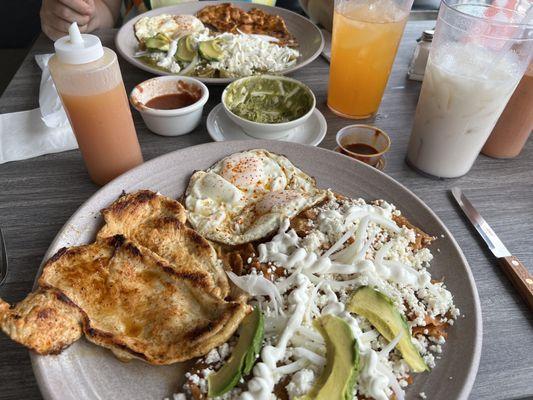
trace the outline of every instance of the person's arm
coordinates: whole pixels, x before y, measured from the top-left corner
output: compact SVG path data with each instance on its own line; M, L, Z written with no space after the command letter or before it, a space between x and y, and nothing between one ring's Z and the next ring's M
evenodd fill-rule
M50 39L54 40L68 33L68 28L73 22L77 22L81 32L90 32L97 29L113 27L119 15L120 10L121 0L43 0L40 13L42 30Z

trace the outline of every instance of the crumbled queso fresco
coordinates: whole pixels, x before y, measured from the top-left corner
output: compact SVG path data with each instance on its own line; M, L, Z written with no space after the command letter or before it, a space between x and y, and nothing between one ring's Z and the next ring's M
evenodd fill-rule
M270 400L276 386L283 382L285 390L291 400L303 395L311 389L324 368L326 360L326 347L323 337L314 329L312 321L324 315L333 314L345 320L351 329L359 347L360 365L354 400L360 396L379 400L388 400L394 394L398 400L404 399L404 389L413 379L410 370L393 342L389 343L364 317L346 312L345 305L352 291L362 286L372 286L393 300L395 306L406 318L413 334L413 342L429 368L433 368L443 349L446 333L440 327L452 325L460 314L453 302L452 296L443 283L432 281L429 269L433 254L426 248L414 250L415 232L405 227L399 227L392 218L401 214L392 204L380 201L369 204L361 199L338 199L330 192L328 200L318 208L318 214L305 235L300 238L286 220L271 241L258 245L257 261L272 267L284 267L286 274L271 281L266 279L263 273L255 270L244 276L229 275L233 283L249 292L252 298L251 303L260 307L265 317L265 338L261 352L251 375L219 399ZM190 382L199 387L202 393L207 393L207 375L219 368L230 353L229 348L223 346L210 352L201 361L209 366L193 377L187 375L187 382L179 394L174 394L174 400L190 398ZM267 297L257 293L270 293ZM418 396L426 397L422 391Z

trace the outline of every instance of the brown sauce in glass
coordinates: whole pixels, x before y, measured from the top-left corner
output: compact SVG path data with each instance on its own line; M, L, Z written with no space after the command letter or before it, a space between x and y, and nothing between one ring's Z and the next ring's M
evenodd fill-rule
M379 151L372 146L364 143L352 143L354 144L349 144L342 146L348 151L356 154L367 155L371 155L379 153Z
M145 105L150 108L154 109L165 110L170 110L177 109L189 106L196 102L199 98L193 94L189 92L184 91L184 92L175 93L158 96L149 100Z

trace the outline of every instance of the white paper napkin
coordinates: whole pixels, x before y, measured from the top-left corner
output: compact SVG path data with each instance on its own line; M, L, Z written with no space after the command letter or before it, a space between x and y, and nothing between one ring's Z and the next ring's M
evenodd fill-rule
M49 71L48 66L48 62L52 55L53 54L41 54L35 56L35 60L43 72L41 78L39 98L39 104L43 121L48 127L61 127L69 124L67 117Z
M4 114L0 114L0 164L10 161L21 160L47 154L71 150L78 147L77 143L49 72L48 64L51 54L35 55L36 61L43 71L40 85L39 102L40 108L31 110Z

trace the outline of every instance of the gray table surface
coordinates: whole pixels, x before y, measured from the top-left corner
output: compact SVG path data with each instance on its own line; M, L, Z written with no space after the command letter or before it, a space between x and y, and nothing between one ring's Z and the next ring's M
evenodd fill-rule
M520 300L486 248L452 202L447 190L456 185L462 187L512 252L531 268L533 263L533 140L529 141L521 155L514 160L494 160L481 155L469 174L457 180L435 180L421 176L405 165L404 158L420 85L406 79L406 68L421 30L433 27L433 21L410 21L407 26L382 104L374 123L388 132L392 139L392 147L387 156L386 172L413 191L429 205L446 224L462 248L471 266L479 292L483 314L483 348L479 372L471 395L471 399L504 399L533 398L533 315ZM99 188L89 180L78 150L0 165L0 225L5 233L10 263L10 272L6 284L0 288L0 297L10 302L20 301L31 290L36 271L47 248L58 231L72 213ZM0 399L37 399L41 397L33 375L27 351L0 333ZM38 106L40 70L33 60L35 54L52 52L52 43L41 35L0 100L0 113L27 110ZM331 149L335 147L335 132L352 122L332 115L326 105L328 65L321 57L292 76L311 86L317 98L317 106L324 114L328 123L328 134L320 146ZM136 126L145 159L150 159L174 150L210 141L204 123L190 135L172 138L160 137L149 132L135 111ZM127 90L151 76L120 60ZM221 87L211 87L211 97L204 111L205 116L220 100ZM105 44L111 48L115 31L110 30L99 33Z

